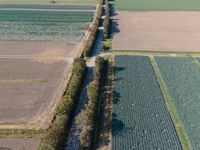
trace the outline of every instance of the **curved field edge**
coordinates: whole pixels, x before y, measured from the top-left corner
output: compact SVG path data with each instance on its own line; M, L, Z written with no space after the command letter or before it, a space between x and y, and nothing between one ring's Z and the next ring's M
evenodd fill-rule
M177 134L181 143L183 150L190 150L191 148L189 141L184 129L181 121L178 115L171 99L171 97L168 90L163 78L156 63L154 58L152 57L150 57L150 60L156 76L165 101L166 105L171 117L174 124L175 128L177 132Z

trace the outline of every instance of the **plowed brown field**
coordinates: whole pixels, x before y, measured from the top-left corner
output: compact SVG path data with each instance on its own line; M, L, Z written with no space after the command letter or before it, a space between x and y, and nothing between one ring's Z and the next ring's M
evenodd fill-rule
M135 50L158 51L166 51L189 52L195 52L200 51L200 22L199 20L200 16L200 12L190 12L186 11L170 12L164 11L166 12L132 12L118 11L114 17L113 29L114 33L113 44L113 50Z

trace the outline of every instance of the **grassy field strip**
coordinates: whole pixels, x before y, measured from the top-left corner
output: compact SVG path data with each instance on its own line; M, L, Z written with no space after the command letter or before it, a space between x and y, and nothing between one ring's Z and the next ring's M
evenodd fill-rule
M199 55L200 53L200 52L182 52L176 51L172 52L166 51L158 51L160 50L156 51L152 51L138 50L111 50L108 52L115 53L125 53L130 54L128 53L133 54L138 54L153 55L175 55L173 56L177 55L181 55L185 56L192 55Z
M28 80L22 79L14 80L11 79L7 80L0 80L0 84L3 83L47 83L50 81L46 80L38 79L32 80Z
M194 57L190 56L191 60L194 65L200 69L200 64L198 60Z
M200 10L199 5L200 5L200 1L198 0L162 0L164 1L158 0L122 0L115 0L115 8L118 10L136 11L196 11Z
M51 10L56 9L73 10L94 10L96 9L95 5L50 5L32 4L33 5L27 4L19 4L15 5L11 4L7 5L9 4L0 4L0 9L47 9Z
M0 8L0 11L4 11L2 10L8 11L6 10L10 11L8 10L13 11L23 11L21 10L26 11L41 11L56 12L78 12L76 11L88 12L88 10L81 10L83 9L79 10L69 9L68 10L64 9L36 9L22 8ZM89 11L94 12L94 10L91 10Z
M182 145L183 150L190 150L191 148L191 147L188 141L189 141L187 136L185 132L181 121L177 113L176 114L176 110L171 99L171 97L167 88L167 86L166 86L161 74L155 61L153 57L150 57L151 63L155 72L156 76L160 86L163 96L169 112L173 121L174 124L179 138Z
M16 3L20 2L18 3L22 2L26 2L37 3L35 2L40 3L48 3L51 1L49 0L0 0L0 2L10 3L11 2L16 2ZM56 2L64 3L67 2L82 3L90 3L93 2L91 3L96 3L99 1L95 0L56 0Z

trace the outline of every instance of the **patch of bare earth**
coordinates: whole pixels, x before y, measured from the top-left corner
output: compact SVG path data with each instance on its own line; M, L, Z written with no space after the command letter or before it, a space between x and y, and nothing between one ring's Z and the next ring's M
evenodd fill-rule
M47 128L51 122L51 120L53 117L52 110L57 100L61 98L69 77L70 75L71 68L74 58L79 56L80 50L79 43L75 43L55 42L9 42L1 41L0 44L0 102L0 128L27 128L34 127L37 123L37 128Z
M38 144L39 144L39 140L33 139L17 139L11 138L7 138L5 139L0 139L0 150L34 150L36 149Z
M186 11L172 12L132 12L118 11L114 17L113 28L114 33L113 44L113 50L136 50L157 51L167 51L190 52L196 52L200 51L200 12L191 12Z

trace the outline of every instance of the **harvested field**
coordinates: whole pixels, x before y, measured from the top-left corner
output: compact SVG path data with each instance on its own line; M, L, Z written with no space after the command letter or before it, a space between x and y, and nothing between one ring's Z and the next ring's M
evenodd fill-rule
M162 149L169 150L180 150L182 149L175 129L168 111L161 91L156 77L153 69L150 62L149 58L145 56L125 56L116 55L115 58L115 67L114 72L115 76L114 81L113 106L112 125L112 150L128 150L132 149L151 150L158 150Z
M200 16L200 12L132 12L118 11L114 17L113 29L114 33L113 44L112 50L130 50L153 51L159 51L164 52L168 51L179 52L196 52L200 51L200 41L199 43L200 35L200 22L198 19Z
M33 139L18 139L10 138L8 139L0 139L0 149L3 150L34 150L36 149L38 144L39 144L39 140Z

